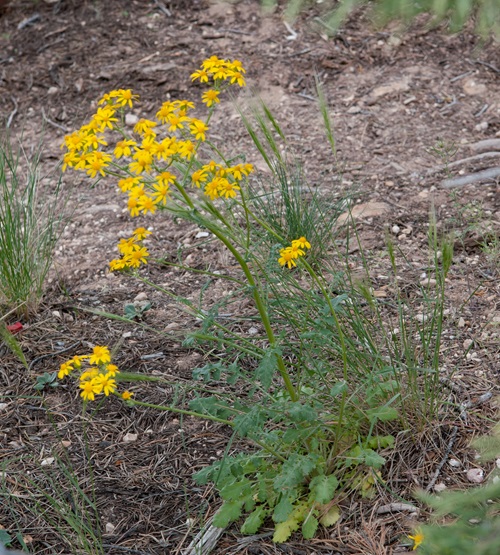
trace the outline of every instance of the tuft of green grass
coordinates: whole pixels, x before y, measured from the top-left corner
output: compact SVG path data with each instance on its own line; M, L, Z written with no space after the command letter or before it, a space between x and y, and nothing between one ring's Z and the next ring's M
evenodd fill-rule
M15 151L12 147L12 141L7 133L0 140L0 304L14 310L19 314L26 314L35 311L42 298L45 279L52 262L53 250L62 229L63 219L58 210L61 198L61 179L57 179L50 191L41 187L40 162L41 149L36 150L30 157L23 151L22 144Z
M384 25L393 20L398 20L406 24L411 23L419 14L429 14L431 18L431 24L435 25L445 22L451 32L459 32L470 20L474 22L476 32L484 38L491 34L500 39L500 3L496 0L341 0L337 2L326 0L324 4L324 13L318 20L324 32L336 34L339 28L353 11L362 8L367 7L370 12L370 19L380 25ZM287 0L284 15L289 20L293 20L313 3L311 0ZM261 0L264 9L270 10L277 6L277 0Z

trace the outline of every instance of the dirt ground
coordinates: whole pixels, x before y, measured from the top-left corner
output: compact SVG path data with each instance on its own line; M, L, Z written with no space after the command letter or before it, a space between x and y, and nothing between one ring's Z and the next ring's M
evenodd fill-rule
M358 13L333 37L324 36L312 7L292 27L284 25L280 9L264 17L256 0L242 0L230 4L201 0L128 1L116 0L12 0L0 15L0 115L28 151L42 141L44 169L51 170L60 162L63 135L80 127L91 114L97 99L113 88L131 88L141 96L140 115L152 116L165 99L183 97L197 102L202 88L191 85L189 75L204 59L214 54L243 61L252 93L241 91L241 99L257 93L267 103L288 137L290 150L302 160L309 183L335 199L355 188L358 192L356 215L364 247L369 252L375 283L381 291L386 285L385 234L390 233L407 258L401 273L409 285L419 282L427 267L427 234L431 205L442 229L457 232L454 264L449 276L449 329L445 330L447 365L464 396L457 402L472 400L487 392L498 393L498 256L499 195L497 178L451 189L442 186L447 173L431 150L440 140L454 149L453 162L478 153L471 146L484 139L500 139L500 59L498 43L480 40L467 31L454 36L419 25L401 34L396 27L375 32ZM76 465L85 469L81 406L70 387L48 391L43 404L30 389L36 376L54 371L65 358L97 344L121 344L116 364L183 382L190 379L192 369L203 364L203 356L182 346L183 335L194 324L157 292L106 269L118 242L140 224L154 229L151 249L165 258L179 250L205 257L194 227L157 216L131 221L113 183L101 182L93 190L84 175L63 175L73 216L58 245L46 297L37 314L22 322L25 330L18 336L30 365L29 375L5 348L0 347L0 465L16 459L18 464L7 477L15 484L17 473L35 473L56 441L46 408L58 417L57 429ZM223 427L146 410L130 409L110 400L88 437L107 554L179 554L220 504L214 491L194 485L190 475L222 453L229 434ZM382 496L372 506L358 507L335 528L308 542L296 537L286 545L273 545L268 534L243 541L235 526L225 531L213 553L378 554L408 552L401 540L411 523L407 513L376 514L376 507L391 500ZM9 529L16 523L33 553L70 553L68 545L56 539L56 525L48 527L32 515L18 513L6 505L0 509L0 526ZM229 152L241 152L265 174L265 170L231 103L227 101L211 125ZM466 483L464 472L474 466L474 455L464 450L474 435L487 430L494 410L493 401L475 408L483 427L461 426L455 449L464 463L459 472L446 465L440 480L452 485ZM153 302L144 322L169 334L157 337L140 328L93 315L82 309L95 309L122 314L124 304L140 297ZM413 486L428 483L446 447L446 427L435 434L435 449L396 490L410 497ZM167 268L149 268L148 276L179 294L197 296L202 282L193 275ZM320 79L331 106L342 179L326 142L315 97L314 76ZM455 177L498 166L499 146L492 155L459 163L448 170ZM149 391L151 403L170 397L174 387L158 387ZM91 479L84 469L82 487ZM221 257L215 264L232 264Z

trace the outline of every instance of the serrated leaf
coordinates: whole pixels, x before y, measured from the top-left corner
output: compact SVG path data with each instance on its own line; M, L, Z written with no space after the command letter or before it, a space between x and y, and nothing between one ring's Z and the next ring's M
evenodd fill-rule
M311 407L303 404L299 402L294 402L289 404L287 409L287 413L292 421L297 422L311 422L317 419L318 416L316 411Z
M275 532L273 536L273 542L278 543L283 543L289 538L291 534L299 528L300 524L304 519L306 515L308 508L307 504L301 504L296 506L293 511L289 518L284 522L276 524L275 528Z
M285 522L290 516L294 508L294 507L287 496L282 496L281 500L276 506L273 513L273 519L275 523Z
M383 449L388 447L392 447L394 445L395 439L391 434L386 436L376 436L367 442L366 446L373 449Z
M331 388L329 393L331 397L335 397L340 394L346 391L347 389L347 385L345 381L339 381Z
M323 526L328 527L334 525L339 519L341 514L339 507L334 505L325 513L320 517L319 521Z
M384 406L373 408L368 410L367 415L371 423L378 420L385 422L397 419L399 415L398 411L394 408L385 404Z
M248 497L252 495L251 482L246 478L242 478L244 479L234 481L227 484L220 489L220 494L223 499L227 501L242 501Z
M313 538L315 534L319 524L317 519L311 513L302 525L302 534L305 539L309 539Z
M243 502L228 501L224 503L214 516L213 523L214 527L225 528L232 522L238 519L241 515L242 510Z
M258 531L269 512L269 510L262 506L259 506L247 517L241 528L241 532L244 534L254 534Z
M234 424L234 428L237 433L243 437L247 437L248 433L254 430L260 430L265 422L265 416L260 406L257 405L252 407L250 411L239 415L233 420Z
M277 361L276 354L274 350L268 350L264 355L255 371L255 379L259 381L264 389L267 391L271 385L277 366Z
M317 458L312 455L301 455L293 452L288 459L283 463L280 474L275 479L273 483L275 490L281 491L296 487L302 484L304 480L312 471L316 467Z
M226 418L232 415L233 413L225 403L216 397L212 396L213 397L201 398L193 399L189 404L190 409L196 412L207 414L223 418Z
M338 486L338 480L334 475L326 476L324 475L314 476L309 485L312 500L322 504L325 504L329 502L333 499L334 493Z
M361 451L364 459L364 463L368 466L372 468L378 469L382 467L385 463L386 459L371 449L365 449Z

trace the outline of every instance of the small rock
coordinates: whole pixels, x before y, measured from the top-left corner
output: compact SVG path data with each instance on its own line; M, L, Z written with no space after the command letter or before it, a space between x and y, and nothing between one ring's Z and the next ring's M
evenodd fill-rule
M125 116L125 124L128 126L134 126L139 120L138 116L137 116L134 114L127 113Z
M500 470L500 458L499 458L495 461L497 468L499 468Z
M67 448L71 446L71 441L67 440L63 440L62 442L61 440L61 445L65 448Z
M107 534L113 534L115 530L115 526L111 523L107 522L105 526L105 530Z
M485 121L475 125L475 130L478 131L484 131L488 129L489 125L489 123Z
M52 86L48 89L47 94L52 96L53 95L57 94L59 91L58 87Z
M466 94L472 96L476 95L480 95L486 93L487 89L485 85L481 83L477 83L474 78L470 78L463 82L463 89Z
M399 234L401 230L399 226L396 224L392 226L391 231L394 235L398 235Z
M458 321L457 326L458 328L462 328L465 327L465 321L463 317L460 317Z
M123 441L126 442L133 442L137 440L138 436L138 434L129 432L123 436Z
M130 338L132 336L132 332L128 331L122 334L122 338Z
M147 294L144 292L140 292L139 295L138 293L134 299L134 301L140 302L138 301L143 301L147 300Z
M54 463L55 459L54 457L49 457L47 458L42 460L41 462L41 466L46 466L51 465Z
M476 468L472 468L474 469L469 469L466 474L468 480L473 483L482 483L484 479L484 472L482 469Z
M359 106L355 105L352 105L347 111L348 114L357 114L361 112L361 108Z
M7 407L8 405L8 403L0 403L0 411L1 411Z
M473 344L473 340L471 339L465 339L463 343L463 347L465 350L469 349L472 345Z
M258 329L257 328L252 326L253 327L249 328L248 333L250 335L256 335L258 333Z
M428 319L428 316L427 316L422 313L417 313L419 314L416 314L415 318L418 322L423 323Z
M461 466L461 462L456 459L453 458L449 460L449 465L454 468L457 468Z
M447 489L447 488L446 484L442 483L435 484L434 488L433 488L435 492L439 493Z
M62 316L60 312L56 310L54 310L53 312L52 310L52 315L56 318L60 320L62 319Z
M197 233L195 237L198 238L204 238L209 236L210 234L207 232L201 231Z

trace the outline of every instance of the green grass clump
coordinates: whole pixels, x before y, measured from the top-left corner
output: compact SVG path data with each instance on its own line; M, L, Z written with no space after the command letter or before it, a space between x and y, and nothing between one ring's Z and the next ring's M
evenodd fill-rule
M58 210L61 188L60 180L56 181L51 191L41 190L40 161L40 149L28 157L20 147L16 152L12 147L12 142L7 134L0 139L0 304L19 313L30 313L36 309L43 296L44 283L52 261L54 247L61 231L62 218Z

